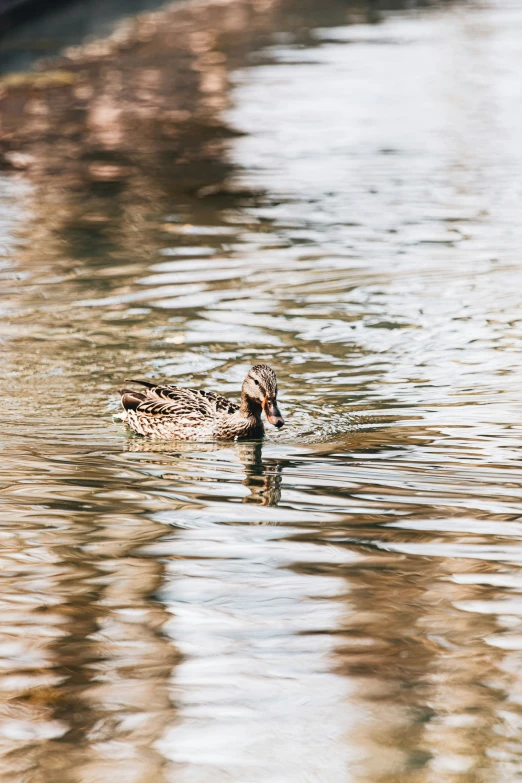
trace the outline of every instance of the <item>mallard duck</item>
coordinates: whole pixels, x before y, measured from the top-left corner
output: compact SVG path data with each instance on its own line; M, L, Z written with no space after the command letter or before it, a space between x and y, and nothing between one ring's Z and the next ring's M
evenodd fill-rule
M183 388L171 385L158 385L146 381L128 380L146 387L145 393L123 388L120 392L122 404L125 412L124 419L133 431L140 435L161 440L182 440L203 441L259 438L265 433L261 418L263 410L270 424L280 429L285 423L277 404L277 380L275 372L268 365L256 365L248 373L243 383L240 405L213 392Z

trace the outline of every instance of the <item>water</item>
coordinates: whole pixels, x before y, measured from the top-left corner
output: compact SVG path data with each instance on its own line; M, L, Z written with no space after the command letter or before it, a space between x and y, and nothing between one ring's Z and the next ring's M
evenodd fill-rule
M10 783L95 783L109 777L127 783L305 783L486 783L520 781L522 703L521 336L521 6L495 3L382 13L380 24L369 24L364 12L331 1L320 8L274 3L245 25L248 4L222 6L211 19L182 17L190 32L183 56L167 43L169 13L138 46L82 64L78 83L28 95L22 90L4 100L3 128L16 127L20 146L5 153L11 168L2 175L1 401L0 780ZM152 444L130 437L114 419L120 385L126 377L166 378L236 396L247 368L262 360L276 369L287 426L260 444Z

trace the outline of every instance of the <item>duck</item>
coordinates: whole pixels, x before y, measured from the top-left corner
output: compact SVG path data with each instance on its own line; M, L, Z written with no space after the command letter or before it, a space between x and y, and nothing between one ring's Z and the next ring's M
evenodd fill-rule
M125 388L120 390L121 402L124 410L123 419L133 432L144 437L159 440L181 440L202 441L251 439L260 438L264 436L263 411L270 425L280 429L285 423L277 404L278 387L276 373L268 365L260 364L251 368L242 383L241 400L239 404L213 392L164 384L157 384L141 380L127 380L127 382L145 387L145 392Z

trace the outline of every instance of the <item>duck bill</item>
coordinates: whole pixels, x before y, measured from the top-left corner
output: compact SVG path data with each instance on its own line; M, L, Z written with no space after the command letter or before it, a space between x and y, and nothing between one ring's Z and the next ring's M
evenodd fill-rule
M270 424L271 424L279 429L284 426L284 419L275 401L269 401L265 399L263 403L263 409L268 420Z

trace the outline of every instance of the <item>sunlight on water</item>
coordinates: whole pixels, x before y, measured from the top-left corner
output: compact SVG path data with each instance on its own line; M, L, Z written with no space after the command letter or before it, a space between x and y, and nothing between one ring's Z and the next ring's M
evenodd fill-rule
M522 716L522 533L520 308L522 227L520 219L522 11L517 5L457 5L385 13L372 25L365 11L331 0L322 6L273 1L261 12L239 1L200 14L169 7L95 50L69 52L70 83L34 91L22 85L7 91L2 102L0 264L1 444L0 778L11 783L95 783L108 777L127 783L345 783L515 783L522 774L519 733ZM246 371L260 361L276 369L286 426L259 443L205 444L147 442L133 437L115 421L123 378L148 377L214 390L237 399Z

